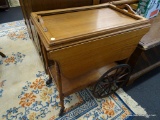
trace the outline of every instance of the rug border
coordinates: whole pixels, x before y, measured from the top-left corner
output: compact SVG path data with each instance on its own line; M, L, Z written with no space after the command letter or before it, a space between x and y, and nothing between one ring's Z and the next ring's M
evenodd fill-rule
M115 94L121 101L127 108L128 109L131 111L132 115L133 116L129 116L125 119L128 120L132 120L135 116L133 115L137 115L132 111L131 107L130 109L129 107L119 95L115 92Z

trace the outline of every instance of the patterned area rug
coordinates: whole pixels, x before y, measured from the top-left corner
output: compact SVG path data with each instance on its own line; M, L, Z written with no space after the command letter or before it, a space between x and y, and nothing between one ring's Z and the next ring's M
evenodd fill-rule
M58 115L60 108L58 92L54 84L49 87L46 86L45 83L48 79L48 77L45 73L40 59L38 54L32 42L29 38L26 27L23 21L18 21L2 24L0 24L0 51L4 53L8 57L4 58L0 57L0 119L3 120L56 120L73 120L77 119L82 120L125 120L131 120L136 115L146 115L146 112L130 97L121 89L114 94L104 99L98 99L94 98L89 88L83 90L67 97L65 97L65 108L66 113L60 118Z

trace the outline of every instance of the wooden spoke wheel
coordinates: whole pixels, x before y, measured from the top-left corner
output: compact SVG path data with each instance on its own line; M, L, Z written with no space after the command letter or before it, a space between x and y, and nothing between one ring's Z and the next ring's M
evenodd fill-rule
M97 98L102 98L106 97L114 92L124 85L126 84L129 79L131 71L131 69L129 65L125 64L121 64L121 65L116 66L110 69L100 77L100 78L94 87L93 91L93 95Z

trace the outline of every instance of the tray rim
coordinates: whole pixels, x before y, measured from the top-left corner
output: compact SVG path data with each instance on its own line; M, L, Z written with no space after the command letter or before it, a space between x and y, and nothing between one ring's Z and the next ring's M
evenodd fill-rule
M148 23L148 27L150 25L149 20L148 20L145 18L138 15L135 15L123 10L118 8L114 5L107 3L108 4L99 5L89 6L81 7L71 8L55 10L44 11L36 12L32 12L31 15L32 22L34 23L36 28L40 35L41 37L42 35L44 39L41 41L44 41L46 47L51 47L57 45L61 45L59 44L70 42L83 41L83 40L97 36L99 36L103 34L109 34L118 31L123 31L125 28L127 31L132 29L129 28L135 29L138 28L142 28L141 26L147 25ZM83 11L96 9L107 8L105 7L110 7L110 8L135 19L137 19L137 21L135 23L129 24L126 25L122 27L123 26L115 27L110 29L106 29L93 32L79 35L67 38L59 39L57 40L59 41L51 41L52 36L50 32L48 31L44 31L44 25L41 25L38 21L38 17L40 16L53 15L63 13L68 13L80 11Z

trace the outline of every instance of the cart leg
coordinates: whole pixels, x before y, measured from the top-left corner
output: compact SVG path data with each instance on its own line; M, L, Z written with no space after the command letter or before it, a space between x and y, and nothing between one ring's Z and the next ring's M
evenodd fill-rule
M60 101L61 107L60 111L59 116L62 116L64 112L64 107L65 109L64 104L64 97L62 96L60 96Z
M1 52L0 51L0 55L3 57L6 57L6 55Z

